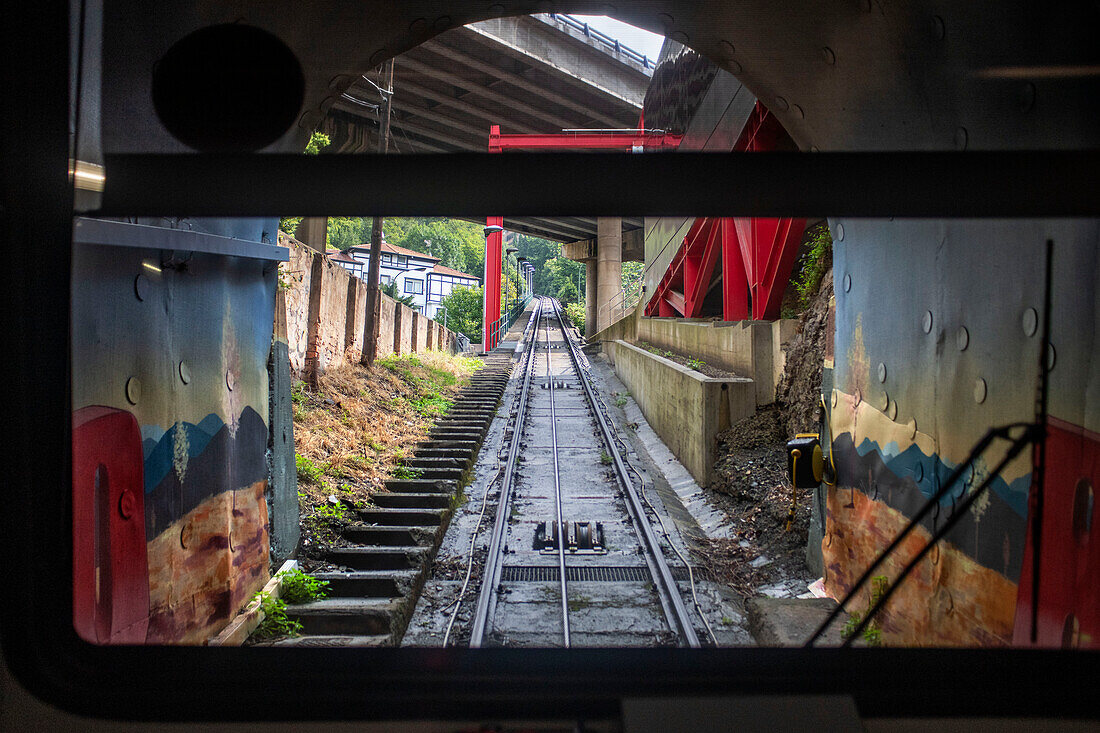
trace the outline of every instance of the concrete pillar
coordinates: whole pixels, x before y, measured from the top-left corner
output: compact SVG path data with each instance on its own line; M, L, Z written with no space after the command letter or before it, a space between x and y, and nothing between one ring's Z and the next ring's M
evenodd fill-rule
M595 334L610 325L610 310L605 307L621 289L622 221L620 217L600 217L597 222L598 237L597 246L598 284L597 282L598 304L597 312L598 328L587 335Z
M327 237L328 221L327 217L307 217L302 219L296 231L296 238L316 251L327 252Z
M586 269L585 300L585 333L586 337L596 332L597 320L597 309L598 295L597 291L598 277L598 266L595 259L585 260Z

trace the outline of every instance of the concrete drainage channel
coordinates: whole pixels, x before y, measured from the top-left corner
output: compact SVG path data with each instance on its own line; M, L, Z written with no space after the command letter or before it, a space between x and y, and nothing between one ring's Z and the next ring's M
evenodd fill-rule
M450 521L463 479L472 465L506 388L512 367L511 354L487 354L485 367L475 373L448 413L430 429L430 439L419 444L406 466L419 472L416 479L390 479L385 482L386 491L373 495L373 507L365 509L347 508L359 521L344 529L343 536L353 545L331 549L325 560L348 571L314 573L315 577L329 582L327 599L288 607L286 614L302 623L302 636L277 641L276 646L397 646L401 640L435 554Z

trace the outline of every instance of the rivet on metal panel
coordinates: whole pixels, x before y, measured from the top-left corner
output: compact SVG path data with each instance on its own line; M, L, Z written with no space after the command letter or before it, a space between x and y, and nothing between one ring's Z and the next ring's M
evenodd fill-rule
M845 292L849 292L851 288L851 278L850 274L845 274L843 281L843 289Z
M832 65L834 64L836 59L835 54L832 49L826 46L821 49L823 59L827 64Z
M963 151L967 148L968 142L968 130L964 127L961 126L956 129L954 136L954 141L955 149L959 151Z
M141 394L141 385L140 380L136 377L129 377L125 385L125 392L127 401L134 405L138 404Z
M1036 308L1029 308L1024 311L1021 322L1023 330L1026 336L1030 337L1034 336L1037 331L1038 319L1038 314Z
M235 387L235 376L231 370L227 370L225 374L225 378L227 387L229 391L233 391Z
M877 369L877 373L880 383L884 383L886 379L887 375L887 369L885 363L879 362Z
M835 229L835 237L837 241L843 241L845 236L845 229L842 222L838 222Z
M838 404L838 394L835 389L832 394L831 405L835 408Z
M801 119L805 119L805 113L803 109L799 104L793 104L792 107L792 111Z
M442 15L434 21L433 26L436 30L441 31L451 27L453 21L451 17L446 15Z
M670 15L666 13L660 13L656 16L662 24L666 26L666 28L671 26L674 22L674 18Z
M369 66L372 67L379 65L389 56L389 52L384 48L375 51L370 57L369 62Z
M919 483L923 480L924 472L923 463L917 462L913 469L913 474L915 481Z
M301 115L298 124L301 129L307 129L311 130L317 127L321 120L321 115L315 110L308 110Z
M149 285L149 280L143 274L139 274L135 277L134 284L134 289L135 295L139 301L144 301L148 295Z
M1047 369L1052 371L1055 367L1056 363L1056 351L1055 346L1051 343L1048 350L1047 355Z
M882 403L882 409L884 413L887 413L891 402L889 394L883 391L881 405Z
M932 565L934 566L938 564L940 559L940 547L939 543L936 543L929 552L929 559Z
M1036 100L1036 88L1034 84L1030 82L1026 82L1020 89L1018 99L1018 105L1021 112L1029 112L1034 108Z
M974 387L974 399L976 403L981 404L985 401L987 394L987 384L984 379L980 377L976 379Z
M181 381L185 384L189 384L191 380L191 372L189 366L183 361L179 362L178 370Z
M964 326L960 326L956 333L956 343L959 351L965 351L969 344L969 336L968 329Z
M684 32L680 31L672 31L669 35L670 38L678 43L686 45L689 41L689 37Z
M727 62L727 70L731 73L735 75L740 73L744 70L742 64L737 61L738 60L730 59Z
M929 310L925 312L922 321L922 327L925 333L930 333L932 329L933 323L933 313Z
M194 532L193 525L191 522L187 522L181 529L179 538L180 544L183 549L188 549L192 541Z
M945 24L943 18L937 15L933 15L931 18L931 29L933 37L937 40L944 40L946 33Z
M718 44L720 54L726 58L731 58L736 54L735 46L730 42L726 40L721 40Z
M328 88L333 91L341 90L347 87L352 82L352 78L348 75L344 74L337 74L331 78L328 84Z
M909 436L910 440L915 439L917 432L917 424L915 419L911 419L907 425L910 434Z
M135 498L133 492L127 488L120 496L119 499L118 509L120 516L124 519L130 519L133 515L135 508Z
M789 102L785 98L781 96L777 96L774 100L775 107L781 111L787 111L789 108Z
M890 420L895 421L897 417L898 412L898 408L896 400L890 400L887 394L888 403L888 407L886 413Z
M429 24L427 19L422 17L416 19L409 24L409 31L410 35L417 37L423 34L428 30ZM503 12L503 8L499 6L494 6L500 8L497 12ZM490 8L490 12L493 12L493 8Z

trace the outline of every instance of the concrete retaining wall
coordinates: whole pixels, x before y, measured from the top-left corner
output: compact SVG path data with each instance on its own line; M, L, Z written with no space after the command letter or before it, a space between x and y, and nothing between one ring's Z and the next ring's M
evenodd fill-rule
M327 257L296 240L280 233L279 243L290 248L290 261L280 265L280 289L285 300L286 339L291 371L295 378L306 379L345 363L356 363L362 358L367 287L363 281L353 277ZM435 349L454 350L456 341L455 333L421 315L412 309L383 294L379 306L379 332L377 356L393 354L397 347L405 354ZM416 347L413 346L414 314L417 325ZM400 330L395 340L394 326L399 324Z
M619 377L627 387L648 421L675 456L679 459L700 485L708 485L712 477L716 435L736 421L754 414L756 407L755 385L751 379L741 378L720 379L708 377L622 340L604 342L604 348Z
M645 303L639 303L634 312L596 335L590 340L605 343L620 340L636 345L643 341L651 345L700 359L711 365L755 381L755 400L758 407L775 402L776 388L785 366L786 348L796 332L798 319L786 319L775 321L739 321L731 322L676 318L655 318L641 316Z

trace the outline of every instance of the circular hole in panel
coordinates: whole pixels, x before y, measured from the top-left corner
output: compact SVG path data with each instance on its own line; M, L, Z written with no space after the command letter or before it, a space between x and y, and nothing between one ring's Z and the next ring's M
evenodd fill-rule
M153 67L152 95L155 111L167 130L185 145L206 152L244 152L258 150L275 142L291 128L301 111L304 98L305 82L301 66L294 54L278 37L257 27L241 24L218 24L199 29L177 41Z

